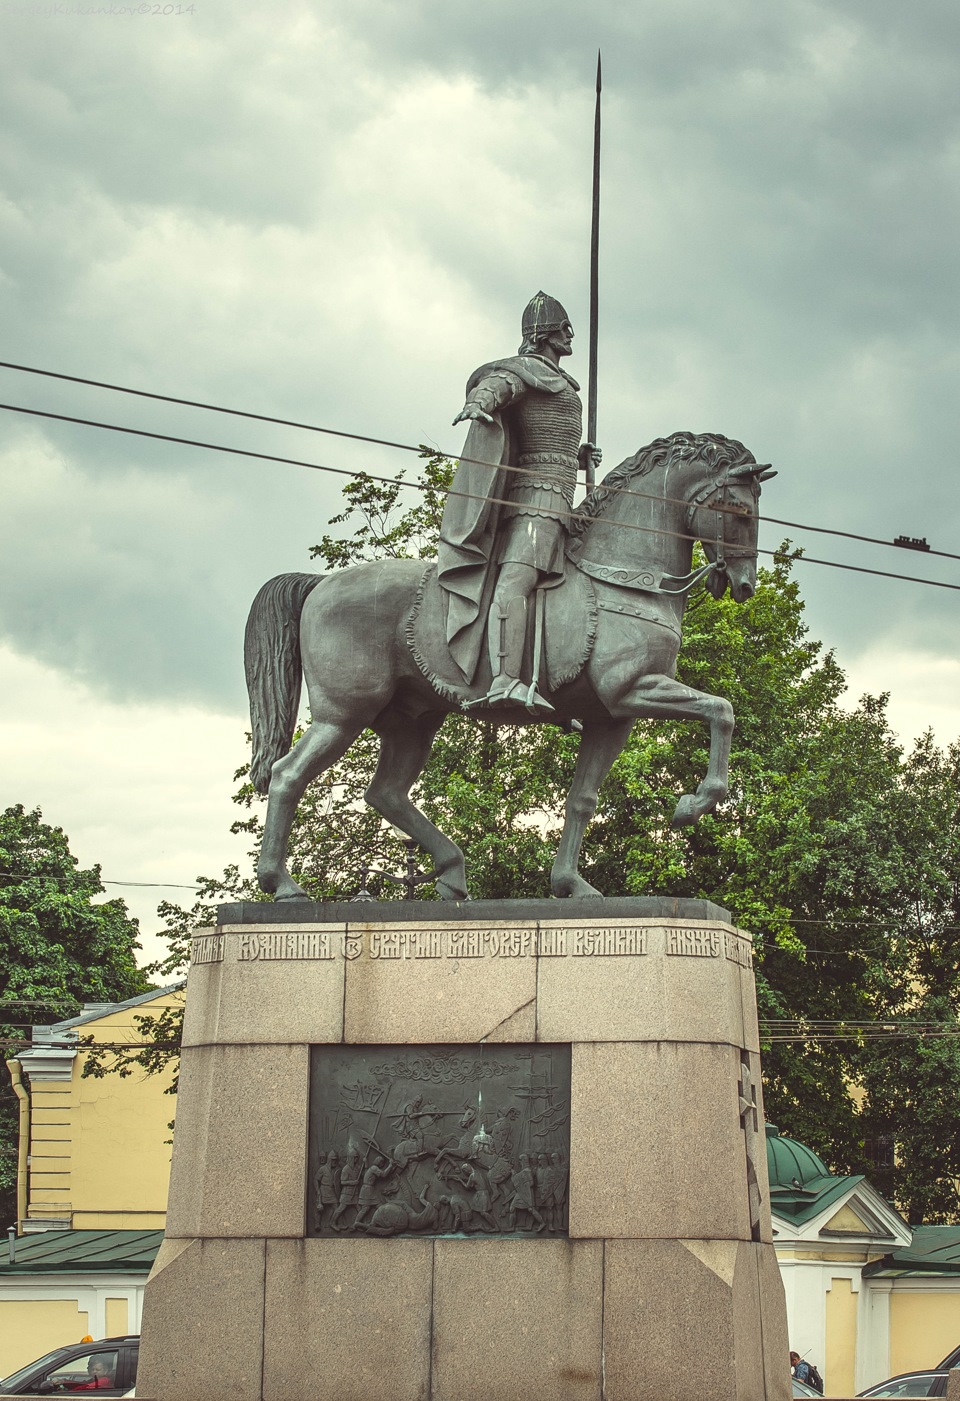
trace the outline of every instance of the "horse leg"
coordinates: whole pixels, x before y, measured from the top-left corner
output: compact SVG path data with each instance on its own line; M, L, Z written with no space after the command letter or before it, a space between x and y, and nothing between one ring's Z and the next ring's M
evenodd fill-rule
M551 887L554 895L560 897L580 897L601 894L578 874L579 857L584 832L596 809L599 788L614 761L625 745L634 717L624 719L585 723L573 780L566 802L564 826L556 858L551 873Z
M286 863L288 842L297 806L309 782L324 770L341 758L360 732L362 725L315 721L291 750L273 765L268 793L268 803L257 871L259 887L279 900L309 898L288 873Z
M429 713L414 721L398 715L381 716L375 726L381 740L381 750L374 777L365 795L366 801L386 819L417 842L433 859L437 877L436 888L442 899L468 900L464 857L461 849L441 832L409 799L409 790L423 770L436 735L445 716Z
M631 707L637 718L660 719L700 720L708 724L710 729L710 751L707 773L694 794L684 794L678 801L672 821L674 827L693 825L705 814L712 813L728 793L728 766L730 745L734 727L734 715L730 703L723 698L694 690L667 676L660 675L642 679L622 703Z

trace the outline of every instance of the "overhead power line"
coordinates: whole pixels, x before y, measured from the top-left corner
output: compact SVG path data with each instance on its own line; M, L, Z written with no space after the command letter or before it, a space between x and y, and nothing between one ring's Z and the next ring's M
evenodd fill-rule
M200 886L163 882L153 882L113 880L98 877L100 885L149 888L163 888L184 889L196 891L202 888ZM7 871L0 871L0 878L8 878L19 881L40 880L60 884L67 884L67 878L35 873L19 873ZM75 877L85 874L77 871Z
M323 464L167 434L0 402L0 409L29 416L76 424L148 439L174 443L256 460L295 466L326 473L353 478L361 477L394 486L403 486L425 491L431 489L421 483L409 482L364 471L338 468ZM960 592L960 585L835 561L800 555L802 562L878 577L882 577ZM608 523L634 532L692 540L698 538L688 533L623 521ZM513 504L509 499L475 494L450 488L447 494L470 500L482 500L489 504L509 506ZM552 507L557 518L573 522L592 523L596 517L580 512L562 511ZM781 551L758 548L757 553L777 559ZM526 473L526 468L515 469Z
M422 446L254 412L130 387L17 363L0 361L0 368L111 391L135 397L321 434L422 455ZM758 515L759 520L793 529L804 530L892 548L903 548L894 541L833 528L792 521L767 515ZM687 504L675 498L662 498L630 488L621 488L622 493L648 500L663 499L679 504ZM458 453L437 449L437 454L451 460L488 465ZM960 554L927 548L923 553L960 561ZM504 464L505 469L522 472L526 469Z

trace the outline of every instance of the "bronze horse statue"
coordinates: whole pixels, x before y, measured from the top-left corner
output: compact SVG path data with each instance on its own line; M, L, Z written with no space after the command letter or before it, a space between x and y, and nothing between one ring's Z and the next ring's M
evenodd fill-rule
M719 435L678 433L650 444L612 470L579 508L572 522L567 574L541 610L534 665L546 669L545 691L557 713L550 721L583 730L551 882L553 894L564 898L599 894L577 871L583 833L596 808L598 790L638 718L705 721L711 729L708 770L695 793L679 798L673 825L688 825L714 810L728 793L728 755L735 719L728 700L680 684L674 679L686 593L700 579L718 599L728 589L738 603L755 593L760 482L775 474L739 443ZM252 782L268 803L258 869L259 886L282 901L308 898L286 870L287 846L295 811L307 784L340 759L366 727L380 737L380 756L365 801L433 857L437 892L447 900L469 899L463 853L409 799L444 717L485 692L490 679L480 673L469 688L445 662L443 603L434 568L416 560L383 559L325 575L284 574L264 585L254 601L246 628L245 663L253 732ZM545 723L513 705L469 711L471 717L505 723ZM313 723L291 749L304 676ZM691 574L693 547L699 540L709 563Z

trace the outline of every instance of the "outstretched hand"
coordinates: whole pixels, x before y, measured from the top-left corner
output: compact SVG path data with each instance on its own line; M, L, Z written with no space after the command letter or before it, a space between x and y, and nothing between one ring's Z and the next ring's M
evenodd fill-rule
M494 422L493 418L476 404L468 402L453 421L454 426L460 421L471 420L481 420L491 424Z

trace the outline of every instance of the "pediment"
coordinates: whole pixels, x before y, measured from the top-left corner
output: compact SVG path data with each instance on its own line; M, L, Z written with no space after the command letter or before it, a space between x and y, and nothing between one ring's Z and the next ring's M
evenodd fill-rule
M843 1198L832 1203L822 1216L811 1222L811 1233L822 1240L867 1239L888 1249L902 1241L908 1242L913 1238L910 1228L896 1210L867 1182L861 1179Z
M873 1243L885 1251L910 1243L912 1236L909 1226L891 1205L863 1178L852 1180L847 1191L828 1202L820 1212L799 1220L777 1215L775 1200L771 1203L775 1238L778 1242L816 1242L821 1246L834 1241L839 1249L842 1243L856 1241Z
M876 1232L877 1223L875 1219L871 1222L863 1218L869 1214L865 1212L858 1215L848 1201L820 1228L822 1233L828 1230L834 1232L852 1233L857 1235L872 1234Z

